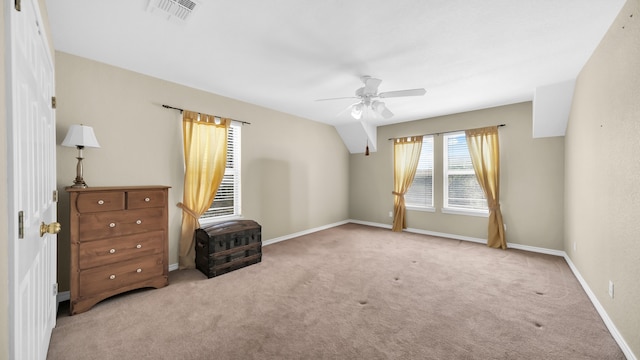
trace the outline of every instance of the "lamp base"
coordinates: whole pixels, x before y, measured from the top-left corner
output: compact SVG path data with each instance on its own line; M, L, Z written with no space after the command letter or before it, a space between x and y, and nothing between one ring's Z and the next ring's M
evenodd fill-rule
M87 185L82 178L78 179L77 177L74 181L74 185L71 186L71 188L85 188L89 187Z
M79 154L77 158L78 162L77 163L77 175L74 181L74 185L70 186L73 188L86 188L88 187L86 183L83 179L83 164L82 159L83 161L82 152L82 147L78 146Z

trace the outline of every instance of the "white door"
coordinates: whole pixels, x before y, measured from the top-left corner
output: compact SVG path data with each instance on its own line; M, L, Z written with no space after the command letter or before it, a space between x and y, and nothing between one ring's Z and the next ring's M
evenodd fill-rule
M9 41L6 45L8 66L11 71L7 76L8 138L9 222L9 293L10 359L46 359L52 329L55 325L57 304L56 265L57 238L55 234L41 234L41 224L51 224L57 221L56 203L54 196L56 185L55 113L52 107L52 99L54 88L54 70L38 6L35 0L22 0L20 10L16 10L15 1L11 0L5 10L5 17L8 21Z

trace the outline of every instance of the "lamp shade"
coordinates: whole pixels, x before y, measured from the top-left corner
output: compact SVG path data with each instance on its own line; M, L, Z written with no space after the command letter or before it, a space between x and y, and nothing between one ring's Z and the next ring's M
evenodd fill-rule
M88 126L80 125L71 125L61 145L68 147L90 147L99 148L100 146L96 138L92 127Z

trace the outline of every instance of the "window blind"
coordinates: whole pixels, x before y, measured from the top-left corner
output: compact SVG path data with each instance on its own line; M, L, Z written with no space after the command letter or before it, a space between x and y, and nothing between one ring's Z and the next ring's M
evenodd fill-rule
M475 210L488 210L487 205L483 190L478 183L468 149L464 132L458 133L444 134L444 183L445 187L444 196L444 208Z
M425 208L433 208L433 162L434 157L433 153L434 145L434 139L432 135L428 135L423 137L422 147L419 161L415 177L410 187L405 195L405 205L410 207Z
M211 206L200 218L203 219L225 216L240 215L240 126L233 124L229 126L227 138L227 154L225 172L221 183Z

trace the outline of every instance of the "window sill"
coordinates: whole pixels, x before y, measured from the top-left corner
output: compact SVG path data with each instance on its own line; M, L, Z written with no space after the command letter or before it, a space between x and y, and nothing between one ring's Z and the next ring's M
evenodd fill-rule
M406 206L406 210L418 211L425 212L434 212L437 210L433 207L422 207Z
M200 219L199 222L201 225L206 224L213 224L234 220L240 220L244 218L240 215L230 215L226 216L216 217L212 218Z
M447 208L442 208L442 213L445 214L464 215L469 216L484 217L488 217L489 213L488 211L476 210L457 209Z

